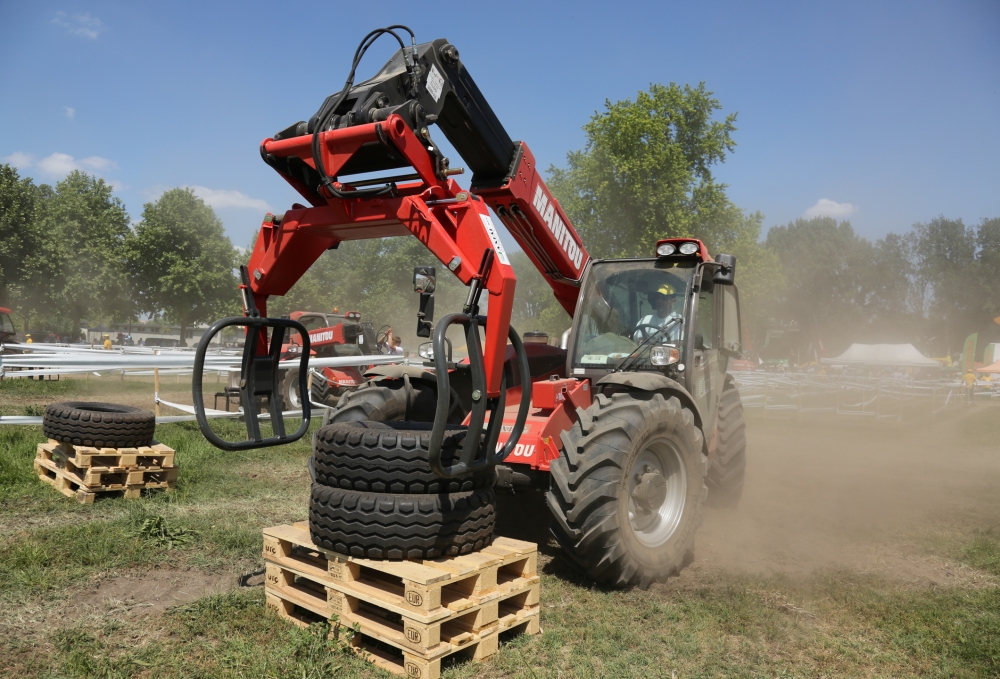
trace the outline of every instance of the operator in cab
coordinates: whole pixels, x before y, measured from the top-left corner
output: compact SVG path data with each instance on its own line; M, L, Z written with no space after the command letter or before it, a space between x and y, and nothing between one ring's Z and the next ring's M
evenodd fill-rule
M639 321L638 327L633 336L634 341L641 342L655 332L654 328L662 327L673 319L681 319L681 314L677 309L679 296L673 286L669 284L663 284L657 290L649 292L647 298L654 312L645 316ZM681 333L681 325L678 321L664 335L664 339L668 341L678 341Z

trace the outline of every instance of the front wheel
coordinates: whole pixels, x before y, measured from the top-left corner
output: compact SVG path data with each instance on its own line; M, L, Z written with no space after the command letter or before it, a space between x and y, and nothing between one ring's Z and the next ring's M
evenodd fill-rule
M705 482L707 459L703 453L703 437L690 410L683 407L677 398L665 399L662 395L619 393L610 398L600 394L572 428L561 435L565 453L551 463L551 487L546 500L554 518L552 532L568 556L594 580L618 586L638 585L645 588L680 571L693 549L695 533L701 522L703 502L707 493Z

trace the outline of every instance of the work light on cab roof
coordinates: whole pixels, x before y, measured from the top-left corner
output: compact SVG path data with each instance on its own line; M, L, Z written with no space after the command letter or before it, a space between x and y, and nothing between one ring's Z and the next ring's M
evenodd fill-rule
M656 249L656 257L677 256L689 256L696 255L703 261L709 262L713 261L706 248L703 243L699 240L679 238L673 238L669 239L662 239L657 242Z

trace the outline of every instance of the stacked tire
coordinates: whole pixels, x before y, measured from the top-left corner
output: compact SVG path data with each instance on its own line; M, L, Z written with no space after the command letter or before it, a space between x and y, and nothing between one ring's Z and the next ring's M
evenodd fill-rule
M427 423L404 421L383 422L363 420L337 421L338 409L313 438L314 454L310 462L313 479L309 516L311 538L316 545L345 555L377 559L429 559L468 553L482 549L492 543L496 512L491 470L453 479L441 479L431 470L428 460L431 426ZM444 438L442 461L446 466L456 459L468 433L460 426L453 425Z

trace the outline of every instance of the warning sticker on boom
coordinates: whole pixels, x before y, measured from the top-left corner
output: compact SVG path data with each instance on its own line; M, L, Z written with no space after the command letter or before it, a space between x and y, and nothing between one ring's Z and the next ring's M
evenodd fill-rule
M480 214L481 219L492 243L493 244L496 256L502 264L509 265L510 263L491 218L489 215Z
M437 69L435 65L432 65L428 74L426 82L426 88L436 103L438 101L441 95L444 83L444 80L440 73Z

